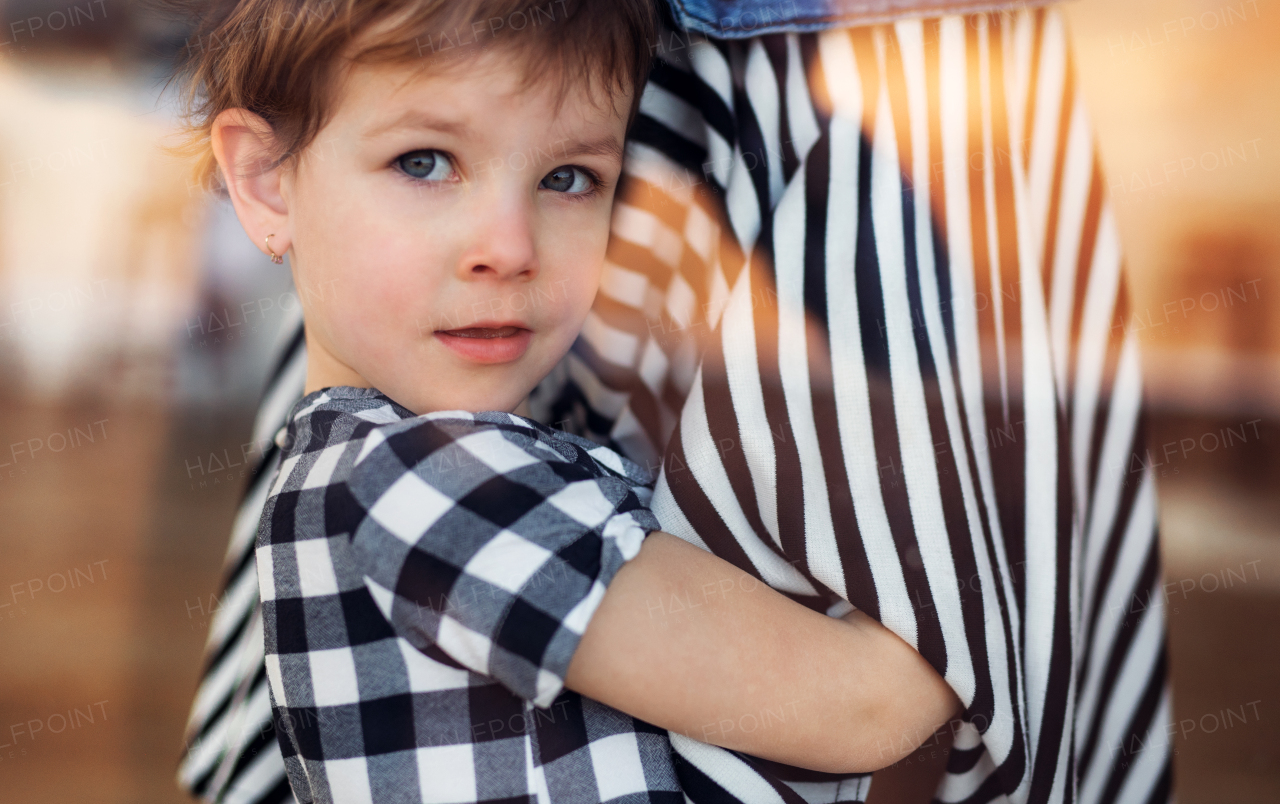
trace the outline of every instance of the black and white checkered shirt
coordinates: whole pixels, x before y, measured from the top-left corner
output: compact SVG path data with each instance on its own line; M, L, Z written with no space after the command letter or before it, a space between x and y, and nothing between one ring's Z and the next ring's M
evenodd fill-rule
M646 505L651 493L645 471L607 448L512 414L444 412L416 416L376 390L334 386L300 399L279 439L284 459L261 520L256 544L270 693L289 778L299 802L361 802L683 802L666 732L562 687L568 663L609 582L658 523Z

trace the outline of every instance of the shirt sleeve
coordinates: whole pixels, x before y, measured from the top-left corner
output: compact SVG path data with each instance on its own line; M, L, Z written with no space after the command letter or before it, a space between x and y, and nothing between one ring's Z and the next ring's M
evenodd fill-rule
M643 537L660 526L641 498L648 490L630 473L609 467L570 440L556 438L505 414L451 414L452 418L420 417L373 430L357 456L348 481L351 493L367 512L353 533L353 552L368 589L396 632L420 650L437 648L466 668L499 681L517 695L545 709L561 691L569 661L616 571L638 553Z

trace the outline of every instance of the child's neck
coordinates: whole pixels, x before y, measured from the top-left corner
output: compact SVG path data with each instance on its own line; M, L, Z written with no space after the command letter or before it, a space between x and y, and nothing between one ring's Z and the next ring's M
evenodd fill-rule
M325 388L343 386L362 388L373 388L374 386L353 370L334 360L326 354L313 358L314 353L310 349L310 339L308 339L307 373L304 388L304 395ZM532 419L527 395L510 413Z
M308 332L306 336L307 360L306 380L303 393L310 393L325 387L344 386L367 388L374 387L363 376L336 358Z

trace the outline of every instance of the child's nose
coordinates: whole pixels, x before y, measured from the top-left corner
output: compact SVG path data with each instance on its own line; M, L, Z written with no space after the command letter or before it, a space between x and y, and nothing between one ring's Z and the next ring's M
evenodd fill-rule
M473 226L470 233L471 241L458 266L459 278L465 280L480 278L530 280L536 277L538 268L531 211L526 204L513 201L505 203L491 203L476 211Z

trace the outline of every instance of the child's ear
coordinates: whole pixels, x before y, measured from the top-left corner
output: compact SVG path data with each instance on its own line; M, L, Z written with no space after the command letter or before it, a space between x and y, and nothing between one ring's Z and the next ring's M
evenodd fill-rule
M212 149L239 220L250 238L266 254L268 250L265 238L271 236L270 251L281 256L291 247L288 208L282 189L283 167L274 162L274 135L271 126L260 116L242 108L223 110L214 120L210 133Z

